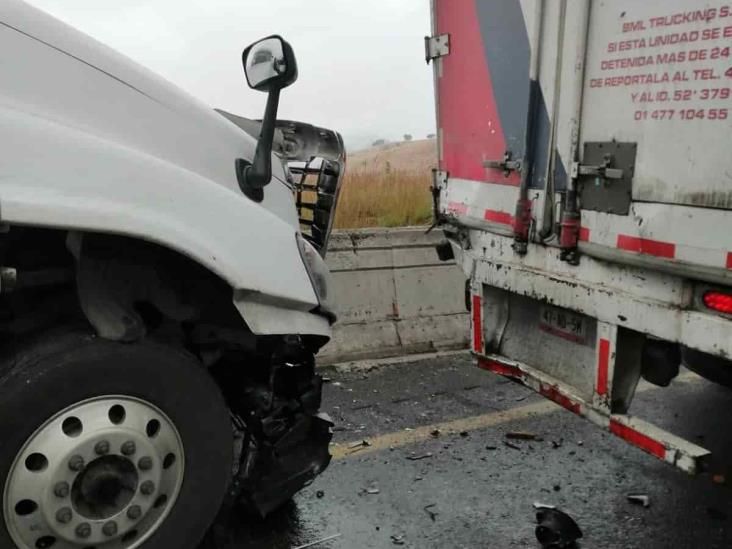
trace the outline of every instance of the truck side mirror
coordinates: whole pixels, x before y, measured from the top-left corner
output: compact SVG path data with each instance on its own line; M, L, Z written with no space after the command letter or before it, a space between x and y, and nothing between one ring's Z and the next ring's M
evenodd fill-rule
M271 181L271 162L272 148L279 101L280 90L297 80L297 65L292 46L279 36L273 35L257 41L245 49L242 55L243 66L248 84L252 89L268 92L267 102L254 158L252 162L240 158L236 160L236 170L239 186L243 193L251 199L258 202L262 200L264 195L263 188Z

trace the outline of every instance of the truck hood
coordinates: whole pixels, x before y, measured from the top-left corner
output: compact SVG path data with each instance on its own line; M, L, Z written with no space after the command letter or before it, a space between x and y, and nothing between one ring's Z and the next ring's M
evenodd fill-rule
M3 52L3 63L22 63L25 78L3 79L0 83L0 103L69 126L129 148L135 149L195 173L240 194L234 168L236 158L253 159L256 143L255 139L207 106L162 78L122 55L45 13L19 0L3 0L0 4L0 32L16 32L23 36L24 51ZM267 187L262 206L293 226L298 226L296 211L281 161L273 154L273 183ZM62 65L67 68L65 74L58 74L49 86L49 76ZM244 78L242 74L242 93L248 93Z

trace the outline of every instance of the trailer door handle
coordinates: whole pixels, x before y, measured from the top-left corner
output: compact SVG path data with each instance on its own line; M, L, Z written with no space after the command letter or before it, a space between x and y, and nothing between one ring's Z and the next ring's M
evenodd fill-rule
M572 175L575 179L578 176L597 176L606 179L622 179L624 174L622 169L611 167L614 159L612 155L605 155L603 163L599 165L586 165L575 162L572 167Z

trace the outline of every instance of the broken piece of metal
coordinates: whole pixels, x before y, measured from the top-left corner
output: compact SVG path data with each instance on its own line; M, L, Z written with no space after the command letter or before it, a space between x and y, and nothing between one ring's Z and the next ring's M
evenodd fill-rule
M646 494L627 494L627 500L632 503L646 507L650 507L650 497Z
M534 440L538 437L535 433L527 432L512 431L505 434L507 439L524 440Z
M391 535L391 539L393 544L396 545L403 545L405 544L404 535Z
M355 444L348 447L349 452L347 453L352 454L364 449L364 448L369 447L373 444L367 440L365 439L360 442Z
M557 509L546 506L538 509L536 514L537 526L535 532L537 539L544 549L563 549L573 547L576 540L583 537L583 535L577 523L567 514Z
M439 513L435 512L430 509L435 508L437 504L433 503L425 506L423 508L433 522L435 522L436 518Z
M430 452L428 452L428 453L420 455L411 455L407 456L407 459L410 460L415 461L424 459L429 458L430 458L434 455Z

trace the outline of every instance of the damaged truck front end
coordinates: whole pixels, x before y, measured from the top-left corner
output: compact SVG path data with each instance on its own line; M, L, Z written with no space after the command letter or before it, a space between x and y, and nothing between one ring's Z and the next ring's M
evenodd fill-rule
M297 67L292 47L279 36L265 37L244 50L242 61L248 85L269 95L260 123L215 111L130 60L19 0L0 2L0 143L0 226L0 547L27 549L42 547L146 549L195 549L213 523L220 525L240 504L261 517L282 505L328 466L332 422L319 412L323 380L315 371L315 354L328 342L335 317L325 253L345 167L344 142L338 133L302 123L276 120L280 91L297 79Z

